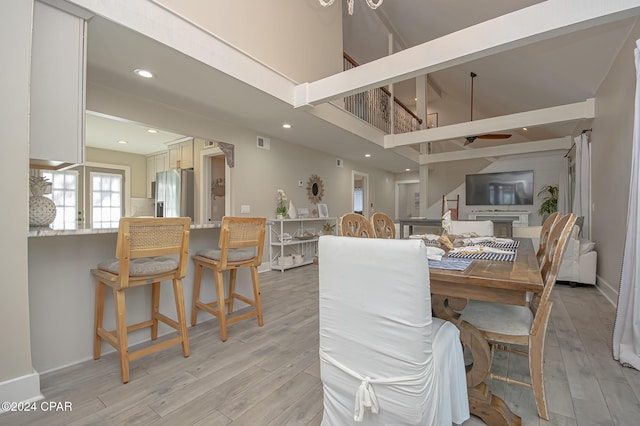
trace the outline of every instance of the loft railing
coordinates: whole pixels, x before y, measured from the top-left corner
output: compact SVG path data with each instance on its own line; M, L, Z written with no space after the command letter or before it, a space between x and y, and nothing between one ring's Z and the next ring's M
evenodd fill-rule
M391 133L391 94L385 87L380 87L350 96L344 98L345 109L358 117L383 131L388 134ZM409 132L419 130L422 120L411 111L400 101L394 96L394 133L396 134ZM343 57L343 62L344 70L351 69L359 65L348 55L344 52Z

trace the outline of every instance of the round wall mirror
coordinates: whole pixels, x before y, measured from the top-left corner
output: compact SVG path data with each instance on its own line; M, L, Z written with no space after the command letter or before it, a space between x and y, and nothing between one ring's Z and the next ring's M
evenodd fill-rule
M322 181L320 177L316 175L312 175L309 179L307 185L307 191L309 200L314 204L320 202L324 194L324 186Z

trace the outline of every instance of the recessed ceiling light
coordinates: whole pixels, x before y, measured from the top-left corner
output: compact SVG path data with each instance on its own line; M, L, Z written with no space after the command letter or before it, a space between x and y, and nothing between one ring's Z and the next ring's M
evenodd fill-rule
M153 74L149 71L142 69L137 69L133 71L139 76L145 78L152 78L153 76Z
M284 123L283 125L282 123L282 127L286 129L290 129L292 127L291 124L287 123Z
M524 128L523 126L523 130L526 131L529 129L525 127Z
M371 154L365 154L366 159L367 158L371 157Z
M158 132L158 130L154 129L148 129L147 131L148 133L157 134Z
M406 168L405 171L407 171L407 172L412 170L410 168Z
M119 140L118 143L121 144L127 144L128 142L123 140Z

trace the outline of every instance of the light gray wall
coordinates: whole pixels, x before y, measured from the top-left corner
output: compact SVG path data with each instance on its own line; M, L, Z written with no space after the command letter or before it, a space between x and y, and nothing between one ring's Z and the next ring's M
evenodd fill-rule
M501 210L524 211L532 212L529 216L529 226L536 226L541 224L541 217L536 213L542 201L535 195L543 185L558 184L562 165L566 151L551 151L544 153L525 154L505 157L494 162L482 170L473 173L487 173L509 171L534 170L534 204L522 206L502 206L497 208ZM466 219L469 213L476 210L496 209L496 206L466 206L466 200L464 175L458 182L459 186L453 191L447 194L453 195L460 194L460 219ZM430 207L428 217L439 217L441 210L441 203L436 203Z
M0 56L4 58L0 92L3 96L3 101L0 105L0 115L2 122L0 129L0 155L4 159L2 173L4 184L0 186L0 197L7 202L3 211L1 246L3 254L0 258L0 269L3 273L0 302L0 340L2 344L0 363L0 393L4 382L32 374L29 313L27 261L28 199L29 121L29 81L31 62L31 35L33 2L23 0L5 0L0 3Z
M86 147L85 156L87 162L94 162L129 166L131 171L131 197L146 197L146 157L143 155L119 152L117 151Z
M599 283L618 292L625 239L631 163L634 114L634 91L636 84L634 57L635 40L640 38L640 27L637 23L612 66L610 71L596 94L596 118L593 122L591 139L592 159L592 202L594 208L592 212L592 238L596 243L598 254L597 274ZM612 299L617 300L613 294Z
M183 16L276 70L298 82L313 81L342 71L342 6L339 2L331 7L325 8L316 0L243 1L215 0L202 1L196 0L158 0L159 3Z
M319 175L324 182L325 194L322 200L328 207L330 216L338 216L351 210L352 184L352 169L369 175L369 195L374 211L381 211L394 216L394 175L369 166L364 162L344 161L343 167L337 167L334 156L272 138L270 151L256 147L256 138L261 134L253 130L234 127L219 123L212 119L194 115L123 93L95 86L88 86L87 108L93 111L165 128L200 139L221 141L235 145L235 167L231 169L231 214L240 215L240 205L251 206L250 216L275 217L276 199L276 190L281 187L297 207L313 208L306 194L306 182L313 173ZM194 150L196 181L201 179L200 153L204 147L202 143L195 143ZM200 205L196 203L196 222L200 222ZM303 180L303 187L297 187L298 180ZM201 188L197 182L197 191Z

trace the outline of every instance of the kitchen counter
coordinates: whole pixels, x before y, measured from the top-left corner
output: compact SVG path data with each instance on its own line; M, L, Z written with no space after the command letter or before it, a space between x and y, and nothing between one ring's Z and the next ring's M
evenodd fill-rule
M27 234L28 237L38 237L61 236L71 235L75 236L82 235L109 234L117 234L118 228L91 228L69 229L53 229L49 227L33 227L35 228L30 228ZM191 230L202 229L209 229L220 228L222 222L218 221L217 221L206 224L191 224Z
M94 314L95 280L90 271L101 261L115 256L117 229L49 230L30 230L28 241L29 312L30 318L33 366L40 374L92 359L92 351ZM127 321L133 323L148 319L151 308L151 290L149 285L127 291ZM196 224L191 227L189 246L189 257L199 250L216 247L219 237L220 222L202 225ZM175 306L170 282L164 282L161 287L160 311L175 319ZM193 290L194 267L190 259L187 265L187 275L183 280L186 315L190 319ZM252 295L251 278L247 267L238 271L236 291L247 296ZM203 275L202 300L213 300L215 293L212 273ZM112 292L106 291L105 326L112 329L115 325ZM130 333L129 342L133 345L149 340L149 330L145 329ZM199 311L199 323L212 319L211 315ZM269 264L268 259L264 259L259 271L268 271ZM160 323L160 334L173 331L168 327ZM103 355L114 350L106 343L103 347ZM215 319L212 323L204 323L202 327L217 327Z

